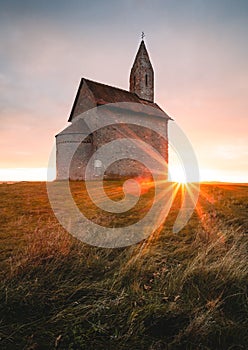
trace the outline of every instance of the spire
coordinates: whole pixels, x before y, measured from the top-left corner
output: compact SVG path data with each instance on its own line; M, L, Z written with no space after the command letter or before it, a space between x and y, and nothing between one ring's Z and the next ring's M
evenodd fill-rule
M139 97L146 100L153 101L154 99L154 74L152 66L149 57L144 41L144 34L142 31L142 39L131 70L130 79L130 92L136 93Z

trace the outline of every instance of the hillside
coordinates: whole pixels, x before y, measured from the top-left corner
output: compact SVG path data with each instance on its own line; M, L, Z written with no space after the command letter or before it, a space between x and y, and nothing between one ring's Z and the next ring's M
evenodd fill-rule
M176 197L165 225L146 240L130 247L114 249L98 248L87 245L74 238L62 228L53 214L47 197L46 184L41 182L33 183L0 184L1 203L0 248L1 283L0 292L0 349L42 349L132 349L136 350L189 349L247 349L248 339L248 226L247 212L248 206L248 186L228 184L202 184L199 200L195 211L186 227L180 233L172 234L172 226L180 206L180 192ZM93 220L95 209L88 204L83 183L71 183L72 191L76 200ZM143 199L153 195L152 191L148 191ZM107 186L117 186L114 182Z

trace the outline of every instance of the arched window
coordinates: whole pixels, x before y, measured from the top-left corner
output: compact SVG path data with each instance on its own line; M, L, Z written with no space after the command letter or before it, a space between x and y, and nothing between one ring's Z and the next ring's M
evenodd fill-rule
M136 79L135 75L133 79L134 85L135 87L136 84Z
M148 75L146 73L145 78L145 84L147 88L148 85Z

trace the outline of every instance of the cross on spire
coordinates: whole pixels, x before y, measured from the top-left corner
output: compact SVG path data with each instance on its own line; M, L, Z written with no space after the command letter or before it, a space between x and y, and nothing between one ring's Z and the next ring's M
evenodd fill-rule
M145 36L145 34L142 30L141 37L142 41L143 40Z

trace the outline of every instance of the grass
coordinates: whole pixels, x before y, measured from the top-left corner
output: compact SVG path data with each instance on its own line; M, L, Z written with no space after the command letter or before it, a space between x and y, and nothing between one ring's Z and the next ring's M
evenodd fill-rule
M47 198L45 183L0 184L1 203L0 272L1 283L0 292L0 349L42 349L147 349L151 350L178 349L211 349L216 350L247 349L248 339L248 221L247 217L248 199L248 185L202 184L199 201L193 216L181 232L173 235L172 226L180 206L180 193L176 198L165 225L146 240L130 247L114 249L91 247L75 239L62 228L54 216ZM72 191L75 199L90 218L95 219L95 208L89 207L82 183L71 183ZM152 193L148 192L144 196L149 199ZM111 219L103 217L104 223ZM122 223L128 220L121 216ZM117 183L107 183L111 187ZM137 220L138 210L134 215Z

